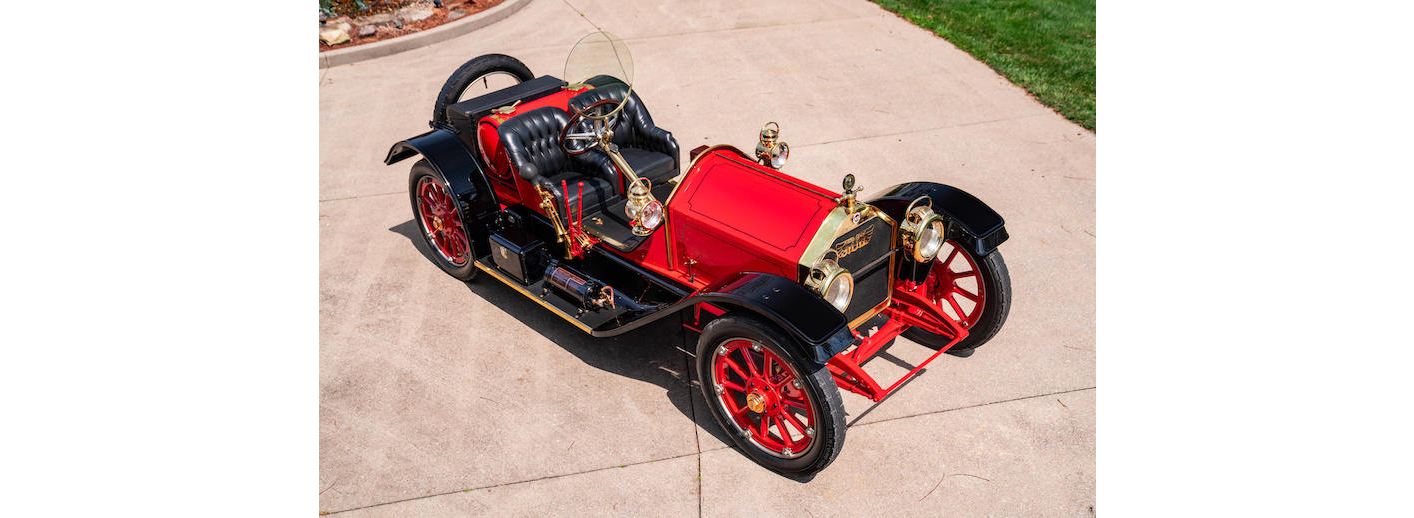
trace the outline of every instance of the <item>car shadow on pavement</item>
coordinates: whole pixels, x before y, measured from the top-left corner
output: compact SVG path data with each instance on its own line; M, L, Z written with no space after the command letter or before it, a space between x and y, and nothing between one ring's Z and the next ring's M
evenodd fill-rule
M599 338L590 336L508 286L484 274L465 284L472 292L593 367L622 376L655 384L663 388L668 399L690 421L695 422L725 444L732 444L726 433L710 416L696 379L694 360L687 352L695 351L696 336L682 329L680 318L670 315L643 327L615 337ZM436 262L432 252L419 234L420 230L413 219L388 229L407 238L429 262ZM447 282L457 282L449 277Z

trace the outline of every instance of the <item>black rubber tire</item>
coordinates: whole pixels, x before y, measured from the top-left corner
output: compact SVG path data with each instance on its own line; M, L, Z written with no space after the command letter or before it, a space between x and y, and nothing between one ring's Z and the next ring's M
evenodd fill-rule
M476 277L479 271L475 265L474 253L469 252L466 264L457 266L449 262L438 253L435 243L432 242L422 225L417 193L417 187L422 178L429 176L444 186L448 185L444 178L431 166L426 159L421 159L412 165L409 177L409 193L413 216L413 225L426 247L426 254L445 272L453 277L463 281L471 281ZM463 229L467 228L468 222L463 218ZM471 244L471 236L467 235L467 241Z
M470 84L476 79L494 72L503 72L513 74L521 83L534 78L530 70L521 62L515 58L500 54L486 54L473 59L463 64L449 76L438 95L434 107L432 123L448 123L446 108L457 102Z
M696 350L698 380L704 398L717 422L738 448L760 465L784 475L795 478L810 478L833 462L842 449L846 431L845 414L841 396L829 370L805 357L789 336L770 323L749 314L733 313L714 319L703 329ZM782 359L787 360L800 376L803 387L817 404L816 413L821 417L817 425L816 440L806 454L793 459L782 459L765 453L739 436L718 403L712 387L711 361L714 352L720 343L738 336L758 341Z
M951 355L965 358L971 356L974 350L988 342L998 333L1008 316L1012 297L1009 273L1000 251L995 250L991 253L979 259L971 256L970 252L963 247L958 247L961 253L967 254L979 268L986 296L982 314L976 324L970 329L967 337L946 352ZM911 328L902 333L905 338L935 349L945 346L949 340L945 337L915 328Z

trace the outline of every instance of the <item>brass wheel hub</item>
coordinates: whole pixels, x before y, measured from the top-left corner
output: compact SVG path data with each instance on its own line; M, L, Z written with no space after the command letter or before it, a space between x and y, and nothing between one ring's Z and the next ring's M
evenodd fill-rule
M746 402L747 406L752 412L760 414L764 412L766 403L766 398L758 392L751 392L746 397Z
M443 226L440 216L433 216L433 226L436 231L441 231Z

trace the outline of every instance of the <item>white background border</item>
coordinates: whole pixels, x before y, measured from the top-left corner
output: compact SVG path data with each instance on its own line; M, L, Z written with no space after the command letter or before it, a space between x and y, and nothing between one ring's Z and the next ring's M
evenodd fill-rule
M1411 177L1410 5L1399 3L1108 2L1099 4L1098 512L1119 516L1366 515L1408 509L1401 496L1411 485L1409 271ZM268 516L317 513L317 61L310 35L315 5L170 2L149 5L77 2L49 8L63 15L0 30L6 58L4 130L9 147L1 205L7 230L3 269L3 479L6 515L103 514Z

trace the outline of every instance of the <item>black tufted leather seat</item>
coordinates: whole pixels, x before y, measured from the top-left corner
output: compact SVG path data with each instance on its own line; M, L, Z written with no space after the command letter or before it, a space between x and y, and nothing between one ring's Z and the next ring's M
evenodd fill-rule
M571 109L583 109L603 99L624 99L624 94L628 93L612 141L619 146L620 152L636 174L649 180L656 185L677 176L680 168L678 144L669 132L655 126L646 108L636 94L629 92L627 86L620 82L615 81L577 95L569 101ZM602 155L602 150L588 153Z
M568 122L569 116L562 110L552 107L545 107L519 114L499 126L499 136L512 166L525 180L551 191L562 204L567 199L571 208L578 208L579 193L578 182L584 182L584 196L583 209L585 213L600 211L615 199L618 185L617 173L605 159L594 157L589 153L572 157L561 148L559 140L560 132ZM561 181L567 182L568 198L561 191ZM558 210L562 212L566 209L562 206Z

